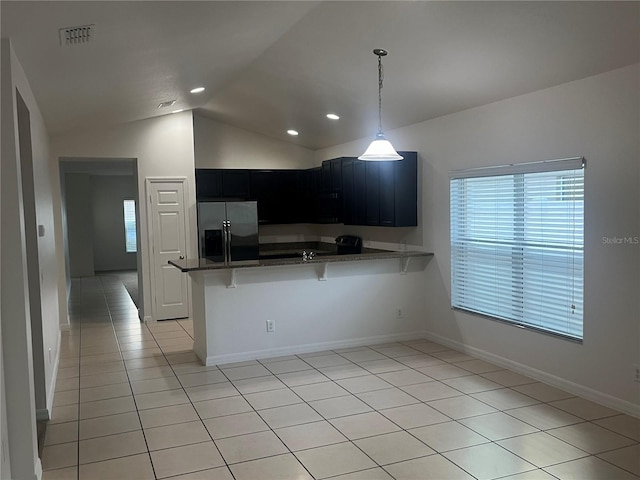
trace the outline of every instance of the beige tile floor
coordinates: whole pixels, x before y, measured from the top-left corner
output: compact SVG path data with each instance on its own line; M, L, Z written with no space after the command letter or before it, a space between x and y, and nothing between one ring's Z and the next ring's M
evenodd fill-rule
M287 356L211 367L202 366L191 351L193 330L189 319L141 325L128 294L116 276L74 280L70 304L73 328L63 334L52 421L48 425L43 453L44 480L64 479L85 480L138 480L162 478L201 480L404 479L619 480L640 478L640 421L515 373L423 339L413 341Z

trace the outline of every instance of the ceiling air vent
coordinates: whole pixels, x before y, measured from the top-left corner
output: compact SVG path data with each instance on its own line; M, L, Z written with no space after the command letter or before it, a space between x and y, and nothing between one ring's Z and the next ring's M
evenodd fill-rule
M163 102L160 103L157 108L160 109L160 108L164 108L172 106L176 103L176 100L174 99L175 100L171 100Z
M63 28L59 29L60 42L61 46L67 46L84 44L89 42L93 36L95 25L91 24L92 25L87 25Z

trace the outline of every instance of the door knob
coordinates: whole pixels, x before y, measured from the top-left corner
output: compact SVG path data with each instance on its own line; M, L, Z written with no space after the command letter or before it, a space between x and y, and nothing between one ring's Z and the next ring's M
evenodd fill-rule
M181 260L185 258L184 255L180 255L179 258L180 260L181 258Z

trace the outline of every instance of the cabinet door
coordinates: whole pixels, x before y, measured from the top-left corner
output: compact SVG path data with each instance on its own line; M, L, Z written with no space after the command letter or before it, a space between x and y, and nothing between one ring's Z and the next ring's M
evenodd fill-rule
M343 188L342 168L341 167L344 160L343 158L337 158L329 161L330 165L331 185L331 192L338 193L342 192Z
M273 214L274 210L271 198L269 197L270 181L270 171L250 171L250 199L257 201L258 209L258 219L259 223L273 223Z
M296 223L299 219L301 215L298 182L298 172L295 170L274 170L272 173L272 189L270 193L273 199L275 212L274 213L275 223Z
M222 196L222 174L220 170L216 169L196 169L195 173L196 187L196 199L200 201L204 201L218 198Z
M403 195L395 190L395 173L399 162L388 162L379 162L379 224L382 226L395 226L395 194Z
M321 171L321 193L332 193L332 187L331 164L329 160L327 160L322 162Z
M354 191L353 214L353 220L355 225L366 225L366 207L367 203L366 182L366 162L359 160L354 160Z
M365 166L366 178L366 225L379 225L380 219L380 200L379 196L380 192L379 186L380 166L379 162L366 162Z
M343 159L341 168L342 170L343 223L346 225L366 225L366 167L365 162L353 158Z
M221 170L222 174L222 196L226 198L235 198L244 200L248 199L249 191L249 170L225 170Z
M320 196L322 188L322 167L315 167L307 171L310 173L309 177L310 187L308 191L308 196L312 223L318 223L321 216L320 205L321 207L321 201Z
M349 159L342 162L341 166L342 172L342 193L343 207L342 211L343 223L346 225L354 225L354 186L355 181L354 174L354 159Z
M398 152L405 158L398 163L394 168L395 214L394 226L401 227L418 225L417 211L418 185L417 152Z

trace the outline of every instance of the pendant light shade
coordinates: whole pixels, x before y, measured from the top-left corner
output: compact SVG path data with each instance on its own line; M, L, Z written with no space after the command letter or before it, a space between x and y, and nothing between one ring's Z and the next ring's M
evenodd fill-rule
M403 160L403 157L399 155L392 145L385 137L383 133L378 133L367 149L359 158L360 160L373 161Z
M378 58L378 106L379 128L375 138L366 150L358 159L368 161L390 161L401 160L404 158L399 155L390 142L385 138L382 127L382 95L383 79L382 56L386 56L388 52L382 49L376 49L372 51Z

